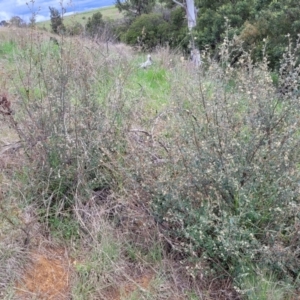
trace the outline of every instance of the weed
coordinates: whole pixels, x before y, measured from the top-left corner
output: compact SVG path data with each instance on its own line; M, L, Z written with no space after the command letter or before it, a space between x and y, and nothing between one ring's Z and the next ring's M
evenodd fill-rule
M249 272L243 274L240 278L242 290L241 292L250 300L253 299L260 299L264 300L277 299L292 299L292 293L291 286L282 282L278 282L275 275L267 275L261 270L257 272L250 268Z
M53 237L66 241L70 240L71 239L76 240L74 239L79 238L79 226L75 219L71 216L65 215L61 215L56 217L54 215L53 217L49 216L48 225L49 223L49 229L51 230Z

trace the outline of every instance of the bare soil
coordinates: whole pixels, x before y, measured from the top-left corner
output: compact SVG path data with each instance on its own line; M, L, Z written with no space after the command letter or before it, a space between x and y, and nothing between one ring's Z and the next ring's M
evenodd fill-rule
M64 300L69 299L70 284L69 284L72 271L72 262L64 249L44 250L46 249L31 253L33 265L29 266L23 277L22 281L16 284L16 293L20 300L34 299L47 300Z

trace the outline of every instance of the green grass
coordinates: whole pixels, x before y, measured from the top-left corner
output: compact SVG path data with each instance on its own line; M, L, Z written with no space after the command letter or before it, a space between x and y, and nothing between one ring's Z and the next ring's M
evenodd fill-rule
M123 16L114 5L109 7L106 7L89 11L76 13L72 15L66 16L64 16L64 24L67 25L74 24L72 23L78 22L84 26L87 22L89 17L90 19L94 13L100 12L103 16L104 20L114 20L122 18ZM48 30L52 29L50 27L51 23L50 20L46 20L48 21L38 22L37 24L39 28L45 28Z
M259 271L257 272L251 271L245 274L245 277L241 277L242 294L244 294L248 300L281 300L285 299L287 300L292 299L291 286L283 282L279 282L276 280L276 276L266 274Z
M167 104L170 96L170 88L171 88L168 76L169 76L168 71L163 68L159 66L154 65L149 68L144 70L137 67L136 68L132 73L126 87L129 90L137 96L148 98L145 108L149 113L155 113L162 110ZM136 63L137 66L140 64Z
M62 240L69 240L79 238L79 226L78 224L71 215L66 215L68 216L56 217L54 216L49 218L49 225L53 235L53 237L59 238Z
M7 56L11 58L13 53L16 48L16 44L12 41L6 41L2 43L0 43L0 58L3 57L7 57Z
M15 43L13 42L6 42L8 41L5 42L0 44L0 54L7 54L12 52L13 50L14 48L15 50Z

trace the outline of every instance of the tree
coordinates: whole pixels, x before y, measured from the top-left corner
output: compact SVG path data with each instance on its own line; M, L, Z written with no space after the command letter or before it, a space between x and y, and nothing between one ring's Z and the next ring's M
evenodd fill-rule
M0 26L4 26L4 27L9 25L9 23L7 21L3 20L0 22Z
M13 16L10 20L10 24L15 27L24 27L26 26L26 22L21 18L18 16Z
M195 5L194 0L183 0L182 2L179 0L161 0L161 2L165 2L168 7L173 7L174 5L178 5L184 9L186 13L186 17L188 22L188 27L190 30L194 28L196 25L197 11Z
M245 25L241 34L241 39L252 49L254 49L253 53L257 59L260 59L264 48L266 45L266 51L269 62L269 66L273 69L278 69L280 66L280 61L290 40L292 46L297 47L297 57L299 57L299 46L297 46L298 35L300 32L300 23L299 19L300 11L299 0L280 0L276 1L269 1L261 10L256 12L255 18L252 18L248 24L254 27L254 33L251 37L247 33L247 27ZM299 58L296 63L299 64ZM265 45L264 38L267 42Z
M173 2L181 7L185 10L188 26L190 33L192 33L192 31L195 27L196 26L197 12L195 5L194 0L185 0L182 2L176 0L172 0ZM196 67L200 66L201 62L200 52L195 46L193 34L191 34L191 41L190 39L191 45L191 57ZM169 2L171 0L165 0Z
M53 32L57 34L58 34L65 31L65 27L63 24L63 19L58 10L57 9L53 7L49 7L50 12L51 26Z
M194 48L205 49L208 45L212 51L211 53L216 59L218 56L220 43L224 40L225 34L230 38L237 36L239 37L239 42L243 42L243 50L251 52L253 61L258 61L262 59L263 53L267 54L269 65L272 69L277 69L288 42L288 38L292 42L292 46L296 47L296 41L300 32L300 22L299 18L300 12L299 0L213 0L158 0L172 8L176 5L184 11L190 31L191 35L195 39L190 39L192 48L195 42ZM177 30L173 42L176 43ZM299 46L296 51L300 52Z
M103 29L105 25L105 23L103 20L101 12L96 12L98 13L94 13L91 18L88 18L88 20L85 28L86 28L87 33L92 36L94 36L100 33Z
M174 48L182 50L186 55L188 52L188 48L190 40L190 37L188 28L186 20L186 15L185 10L178 6L174 8L171 11L169 19L169 27L168 34L166 38L168 38L168 43L171 48Z
M131 18L134 18L143 14L147 14L151 12L155 5L156 1L154 0L126 0L124 1L120 0L116 0L115 6L117 7L120 12L125 11L127 16Z

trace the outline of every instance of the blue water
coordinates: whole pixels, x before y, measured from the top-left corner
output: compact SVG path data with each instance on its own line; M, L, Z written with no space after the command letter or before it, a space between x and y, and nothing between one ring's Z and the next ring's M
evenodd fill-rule
M99 4L99 7L108 6L114 5L116 1L114 0L103 0L95 2Z
M35 13L37 21L42 21L50 18L49 6L54 7L61 11L59 0L35 0L33 4L28 0L29 5L26 5L25 1L18 1L20 5L15 5L17 1L7 0L0 0L0 20L9 20L13 16L19 16L27 22L28 22L33 13ZM65 8L67 13L78 13L107 6L111 6L115 4L115 0L72 0L70 5L70 0L63 0L63 5Z
M75 8L76 6L76 11L80 12L83 11L100 8L103 7L107 6L111 6L115 4L115 0L93 0L79 1L81 0L74 0L72 3Z
M74 11L78 13L78 12L82 12L86 11L103 7L107 6L111 6L115 4L115 0L86 0L82 1L78 0L73 0L70 6L71 7L67 7L67 12Z

